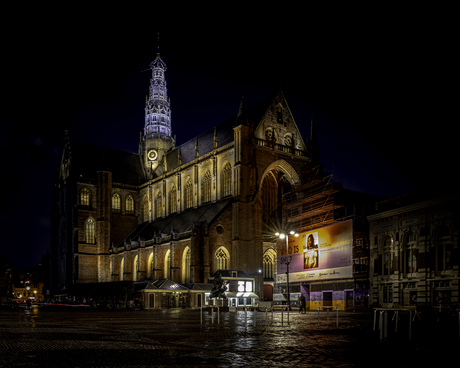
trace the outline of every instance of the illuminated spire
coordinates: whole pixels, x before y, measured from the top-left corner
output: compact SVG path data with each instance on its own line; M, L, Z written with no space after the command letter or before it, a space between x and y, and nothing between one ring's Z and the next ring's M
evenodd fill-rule
M167 68L165 62L160 58L159 47L159 39L158 41L157 54L155 59L151 62L150 67L152 71L152 77L150 82L149 93L146 103L145 110L145 121L144 132L145 138L153 138L153 135L160 135L155 137L163 137L168 139L172 139L170 101L168 97L165 76L165 72Z

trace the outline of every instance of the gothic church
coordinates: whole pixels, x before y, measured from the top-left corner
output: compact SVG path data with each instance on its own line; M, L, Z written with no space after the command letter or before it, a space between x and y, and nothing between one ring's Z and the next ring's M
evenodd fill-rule
M181 145L176 145L165 78L166 65L158 53L151 65L152 77L146 102L144 131L140 138L138 154L72 141L67 133L60 167L53 190L52 237L53 270L56 290L68 289L75 284L126 280L137 281L148 278L152 280L166 278L179 283L196 283L207 282L208 277L217 270L240 270L255 278L254 292L262 298L264 281L273 283L276 266L275 244L270 236L281 226L280 201L282 193L300 185L300 171L311 161L310 152L300 133L281 90L277 91L253 106L245 108L243 99L235 108L235 116Z

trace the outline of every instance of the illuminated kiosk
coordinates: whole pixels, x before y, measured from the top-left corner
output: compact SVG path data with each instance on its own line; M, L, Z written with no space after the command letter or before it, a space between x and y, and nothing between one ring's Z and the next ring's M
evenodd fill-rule
M259 301L259 297L254 291L255 278L251 277L245 272L237 270L216 270L208 279L211 284L218 273L220 273L222 279L226 282L227 290L225 294L228 300L221 299L209 300L209 305L216 305L226 307L238 307L253 306L257 305ZM205 298L209 298L209 294L205 294Z
M158 279L152 281L146 280L134 283L135 291L139 299L143 300L145 309L160 309L183 308L189 308L191 303L190 298L190 293L188 288L168 279Z

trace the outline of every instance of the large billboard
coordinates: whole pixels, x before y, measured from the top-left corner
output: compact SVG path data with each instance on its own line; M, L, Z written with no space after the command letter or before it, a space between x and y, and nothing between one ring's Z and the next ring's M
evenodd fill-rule
M301 233L298 237L289 236L288 241L280 238L277 242L277 282L281 283L286 282L286 247L288 244L289 270L290 282L295 282L299 281L303 282L352 277L352 220L347 221Z

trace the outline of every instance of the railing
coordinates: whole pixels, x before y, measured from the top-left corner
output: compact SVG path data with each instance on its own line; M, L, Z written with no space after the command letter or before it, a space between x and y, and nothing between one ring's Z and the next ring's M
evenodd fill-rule
M255 140L256 144L260 146L274 149L278 151L280 151L299 156L306 157L307 157L307 152L302 150L287 146L283 145L273 142L257 138L255 138Z

